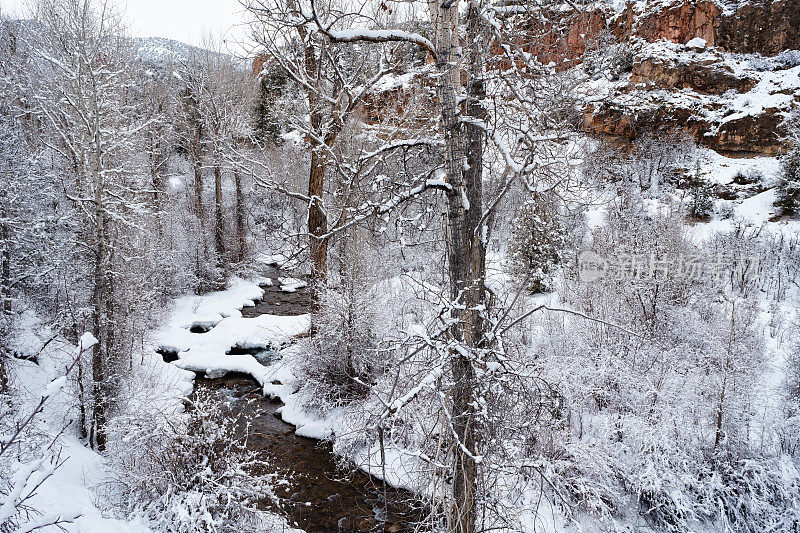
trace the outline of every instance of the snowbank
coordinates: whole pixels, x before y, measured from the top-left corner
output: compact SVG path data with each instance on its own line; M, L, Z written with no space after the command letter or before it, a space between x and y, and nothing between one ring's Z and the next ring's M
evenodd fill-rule
M240 311L242 307L254 305L254 301L263 298L264 291L257 282L235 279L227 290L200 296L186 296L176 301L167 326L153 335L152 348L176 352L178 359L172 364L178 368L195 372L204 372L210 376L221 376L228 372L237 372L250 375L264 387L274 379L272 369L264 366L249 354L228 354L232 351L261 348L277 350L296 336L307 332L310 327L310 315L287 316L263 315L253 318L243 318ZM209 331L195 333L190 330L197 325Z

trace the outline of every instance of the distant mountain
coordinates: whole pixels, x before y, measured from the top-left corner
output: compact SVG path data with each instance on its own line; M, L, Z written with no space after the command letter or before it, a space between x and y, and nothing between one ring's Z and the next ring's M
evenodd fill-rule
M225 59L238 63L241 62L236 58L227 54L221 54L172 39L159 37L132 38L139 59L145 65L149 67L165 68L176 65L181 65L199 62L208 55Z
M169 75L172 70L180 70L184 67L201 62L209 55L213 58L231 62L243 70L249 70L251 61L228 54L210 51L203 48L172 39L161 37L134 37L132 41L138 57L146 69L165 71Z

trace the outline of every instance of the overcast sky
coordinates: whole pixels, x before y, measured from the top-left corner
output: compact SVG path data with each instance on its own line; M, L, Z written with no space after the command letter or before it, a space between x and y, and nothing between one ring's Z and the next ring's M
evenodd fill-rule
M126 9L129 33L134 36L147 37L151 36L166 37L197 45L201 43L204 34L210 32L218 37L222 36L234 40L241 37L243 33L241 23L244 19L241 6L237 0L118 0L120 5ZM23 15L25 6L36 0L0 0L0 9L5 14L13 17Z

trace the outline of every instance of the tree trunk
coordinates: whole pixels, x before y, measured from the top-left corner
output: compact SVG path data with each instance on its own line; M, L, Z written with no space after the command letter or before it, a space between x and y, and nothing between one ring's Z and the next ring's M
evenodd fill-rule
M86 407L87 403L84 384L83 356L81 353L80 358L77 364L77 378L78 393L79 415L79 422L81 438L89 437L91 429L87 420L87 414Z
M313 317L317 316L321 308L322 295L327 279L327 256L328 240L319 238L327 232L327 216L323 208L326 161L322 146L316 146L312 149L311 156L308 189L309 202L308 211L309 255L311 266L311 305L312 323L311 334L315 332ZM309 90L306 93L310 111L310 126L316 136L332 144L336 134L329 131L326 137L323 132L323 117L315 91ZM319 62L315 54L315 49L312 36L308 35L301 25L297 30L305 43L304 56L305 69L308 76L315 80L315 84L320 84Z
M7 191L0 191L0 246L2 246L2 253L0 253L0 315L11 315L11 249L11 234L8 219L9 215L6 206Z
M234 165L234 178L236 201L235 213L236 223L236 238L237 244L236 259L239 263L244 260L247 254L246 229L245 220L244 193L242 189L242 182L239 170Z
M5 362L7 356L4 349L0 346L0 393L6 393L8 390L8 383Z
M102 204L102 188L98 186L95 195L96 208L95 213L96 232L94 277L93 282L92 310L93 334L99 341L93 350L92 365L92 417L90 438L92 446L99 451L104 451L106 443L105 427L106 423L106 404L108 399L106 394L107 364L110 332L108 311L110 297L107 280L108 272L107 226L106 214Z
M195 213L199 220L202 227L205 216L203 200L202 154L202 127L199 123L195 125L195 131L192 150L192 154L194 166L194 207Z
M223 200L222 195L222 172L221 165L218 158L214 167L215 202L214 221L215 219L214 234L215 249L217 256L217 263L220 268L224 267L225 250L224 239L224 227L222 207Z
M105 449L107 440L106 430L107 410L111 395L109 390L111 365L110 360L113 348L113 332L110 322L114 304L111 283L112 270L111 265L110 222L105 206L105 181L101 166L102 145L100 139L100 124L96 114L94 128L91 167L94 191L95 255L92 298L92 318L93 334L99 342L94 348L92 362L92 419L90 439L94 448L101 452ZM98 109L96 102L92 99L92 108Z
M151 206L156 218L156 224L159 240L163 239L164 230L162 218L164 193L166 189L164 175L162 171L162 167L165 163L161 159L161 150L156 146L151 148L150 165L151 185L152 189ZM151 146L155 144L151 142Z
M328 240L320 237L327 232L327 218L322 205L324 190L325 164L324 159L319 153L319 148L312 151L308 190L308 195L311 199L308 214L309 248L309 256L311 264L312 298L312 315L316 315L320 311L322 293L327 277L327 256Z
M455 320L450 332L454 340L465 348L451 352L451 368L454 383L452 401L454 433L460 442L456 444L453 465L453 497L449 519L449 530L459 533L474 533L476 524L476 504L478 473L475 458L478 442L475 407L477 380L471 355L484 346L484 325L481 310L486 305L484 284L485 266L485 246L481 224L482 210L482 168L485 130L479 126L486 118L481 101L485 95L483 78L482 49L483 30L478 2L470 2L467 14L467 98L464 109L459 109L457 98L461 72L460 59L455 53L459 46L457 27L458 5L447 8L432 1L429 5L436 30L437 67L440 73L439 95L445 139L445 161L447 181L452 188L447 194L447 255L451 302L455 304L450 314ZM466 116L474 120L463 122L459 116Z

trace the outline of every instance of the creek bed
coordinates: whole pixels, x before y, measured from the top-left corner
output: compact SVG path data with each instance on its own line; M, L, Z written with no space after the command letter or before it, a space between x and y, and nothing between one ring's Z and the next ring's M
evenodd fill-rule
M220 416L236 417L238 437L244 437L245 420L249 421L247 428L247 448L263 460L263 471L253 474L272 474L281 482L274 487L277 502L265 497L259 504L262 509L284 515L291 525L311 533L358 533L371 531L410 532L423 515L409 492L391 487L359 470L341 469L329 443L296 435L293 426L281 420L278 411L282 404L279 400L265 398L258 383L249 376L230 373L220 378L208 378L198 375L195 381L195 390L205 392L219 399ZM273 285L265 287L264 298L254 306L242 309L243 317L254 317L261 314L294 315L308 312L310 299L307 289L300 289L295 292L283 292L277 283L278 271L274 269L266 274L273 279Z

